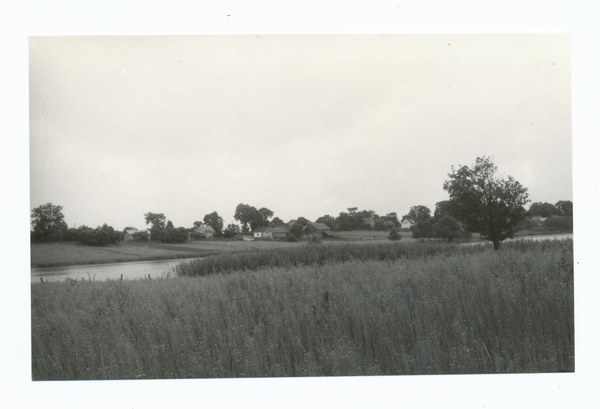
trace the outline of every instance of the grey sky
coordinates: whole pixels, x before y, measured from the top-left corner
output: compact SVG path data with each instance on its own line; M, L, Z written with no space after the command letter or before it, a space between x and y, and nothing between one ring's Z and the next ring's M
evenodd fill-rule
M189 227L215 209L229 223L239 202L268 208L285 221L300 216L314 219L325 214L336 215L348 207L405 214L411 206L422 204L434 209L435 202L448 198L442 186L452 165L472 164L477 156L492 155L501 173L510 174L527 187L532 201L572 200L570 39L568 34L372 35L103 36L30 37L30 104L31 208L47 202L62 205L67 223L94 227L105 222L120 230L128 225L143 227L145 212L162 212L177 226Z

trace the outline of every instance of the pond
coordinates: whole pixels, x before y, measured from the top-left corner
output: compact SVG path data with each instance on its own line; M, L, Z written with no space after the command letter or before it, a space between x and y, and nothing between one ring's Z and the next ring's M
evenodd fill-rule
M64 281L68 278L102 281L109 279L114 280L120 279L122 274L123 279L127 279L152 278L160 278L172 268L182 262L194 260L195 259L175 259L171 260L165 260L134 262L103 264L38 268L31 268L31 283L40 283L42 278L44 282L51 281Z

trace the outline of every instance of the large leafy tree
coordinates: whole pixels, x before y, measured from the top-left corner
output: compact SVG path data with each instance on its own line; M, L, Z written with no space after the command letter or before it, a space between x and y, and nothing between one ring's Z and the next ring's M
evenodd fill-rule
M453 218L449 216L442 216L433 226L433 236L437 238L443 239L448 241L452 241L460 238L462 234L462 230L458 222Z
M274 217L269 223L269 227L280 227L285 225L285 222L278 217Z
M268 227L268 220L264 217L271 217L274 213L268 209L262 207L260 211L254 207L249 205L240 203L236 208L236 211L234 215L234 219L239 221L242 225L242 229L244 233L248 232L249 228L253 230L260 227Z
M212 227L218 237L221 235L223 230L223 220L218 214L216 211L213 212L205 215L203 220L206 225Z
M545 202L536 202L531 204L529 210L529 214L533 216L538 216L547 217L555 215L560 215L561 213L553 204Z
M448 200L444 200L436 203L432 222L434 223L446 216L448 216L452 217L452 211L450 203Z
M154 240L158 239L162 231L166 226L166 216L162 213L154 213L150 212L143 215L145 216L146 224L152 226L150 230L152 239Z
M255 208L246 204L241 203L237 205L236 210L234 215L234 219L239 221L242 225L242 231L245 233L249 231L248 227L254 219L255 215Z
M407 214L402 217L402 220L410 219L414 221L415 223L423 221L423 222L429 220L431 217L431 212L429 208L423 205L418 205L416 206L412 206Z
M392 221L396 227L400 227L400 222L398 219L397 213L395 212L391 212L382 217L386 221Z
M492 241L496 250L500 247L500 243L507 238L512 238L516 228L525 218L526 213L524 206L529 202L527 189L511 176L500 176L496 174L497 168L490 157L478 157L472 167L460 166L457 170L453 167L448 175L449 179L445 181L443 187L449 194L452 213L460 222L464 223L469 231L479 232L482 238Z
M563 200L559 201L555 204L556 209L560 212L560 215L565 216L573 216L573 203L570 201L561 201Z
M433 236L434 227L430 219L425 221L420 221L411 227L412 237L416 239L431 239Z
M164 214L162 213L154 213L150 212L145 214L144 215L147 225L151 223L152 227L161 228L159 229L165 228L166 224L166 218Z
M51 203L47 203L32 210L31 217L32 221L31 222L33 229L32 236L32 240L37 241L57 241L61 240L64 233L67 229L67 226L62 213L63 206L56 206Z
M268 227L269 225L269 219L273 217L274 213L274 212L267 208L263 207L263 208L258 209L258 213L260 214L262 218L262 222L260 227Z

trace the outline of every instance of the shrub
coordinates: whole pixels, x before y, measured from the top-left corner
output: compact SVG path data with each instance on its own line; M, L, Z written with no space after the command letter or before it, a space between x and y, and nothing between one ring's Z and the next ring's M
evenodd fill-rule
M145 231L138 231L134 233L133 234L133 239L136 241L147 242L148 240L148 233Z
M288 242L298 242L298 238L293 234L292 235L291 233L286 235L285 240Z
M433 231L434 237L443 239L448 241L452 241L461 237L462 231L460 226L458 222L453 218L449 216L444 216L438 221L433 225Z
M291 234L292 234L297 238L299 238L304 235L304 226L303 226L299 223L297 223L293 225L291 229Z
M550 216L544 221L543 225L546 229L554 231L573 231L573 216Z
M316 234L315 235L311 235L308 239L308 244L322 244L322 239L320 235Z
M388 236L388 239L394 241L396 241L401 240L402 236L395 227L390 232Z
M419 221L409 229L412 231L412 238L419 239L426 239L424 238L430 239L433 235L434 228L430 220L425 221Z
M160 241L166 243L184 243L187 239L187 232L182 228L176 229L178 228L167 227L160 232L159 239Z
M110 242L109 235L107 232L99 228L93 230L90 228L84 228L79 231L78 236L80 243L85 245L92 246L102 246L107 244Z

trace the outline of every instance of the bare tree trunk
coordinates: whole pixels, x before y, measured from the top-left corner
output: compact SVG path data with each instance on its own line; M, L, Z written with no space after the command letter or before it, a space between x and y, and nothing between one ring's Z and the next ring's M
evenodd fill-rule
M493 239L495 240L491 240L493 241L494 249L497 250L499 249L500 245L500 241L497 239Z

